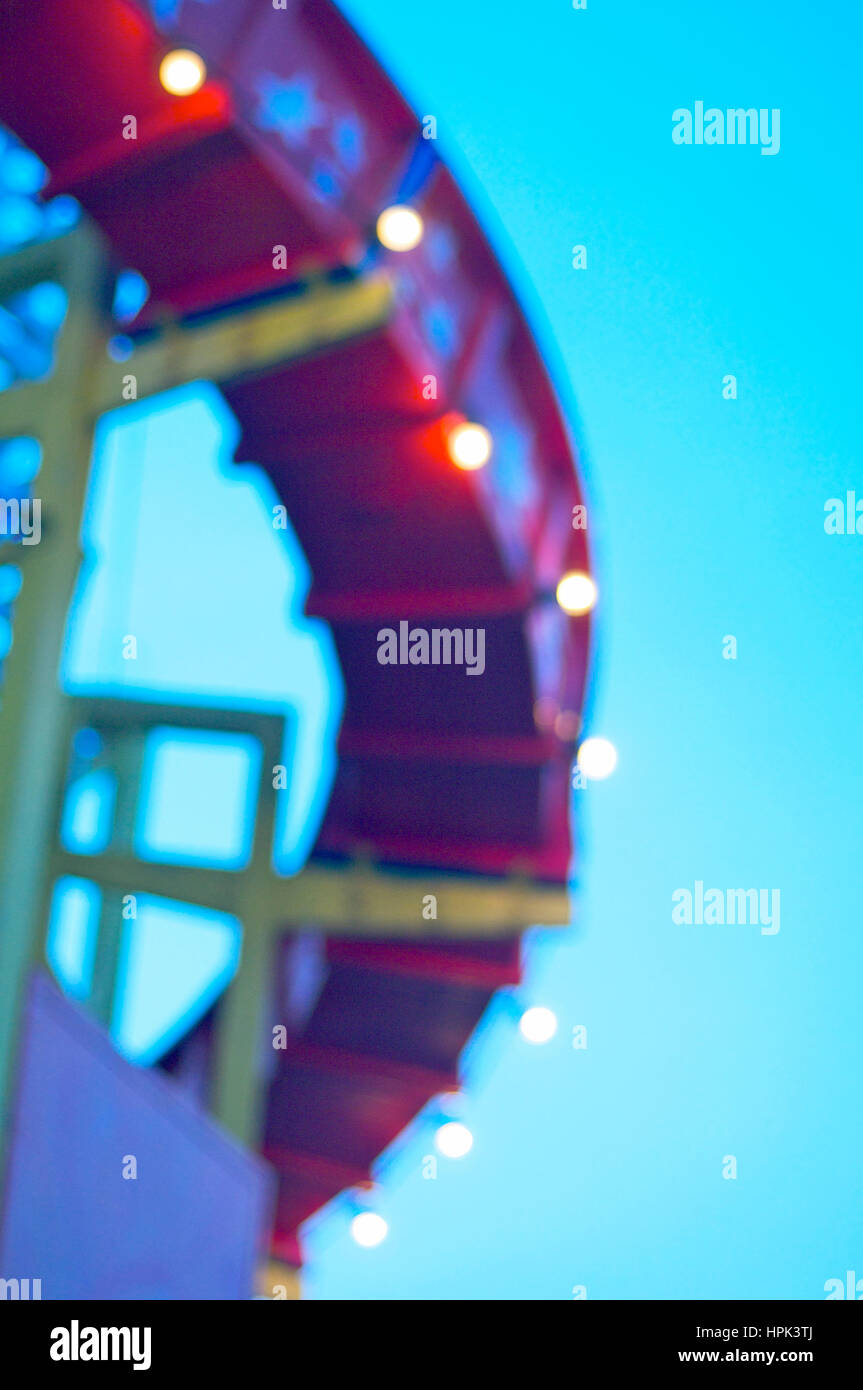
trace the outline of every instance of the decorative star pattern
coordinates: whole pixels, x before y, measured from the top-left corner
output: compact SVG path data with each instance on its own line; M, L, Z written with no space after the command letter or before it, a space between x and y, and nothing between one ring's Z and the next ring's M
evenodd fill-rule
M297 146L306 143L312 130L326 125L326 109L317 99L315 78L302 75L284 80L265 73L258 79L257 89L260 104L256 121L262 129L275 131L288 145Z
M362 165L364 154L364 140L362 127L355 116L339 117L333 128L333 147L342 164L347 170L354 172Z
M183 0L149 0L150 7L157 25L161 27L169 27L176 24L182 8ZM209 4L214 3L214 0L196 0L196 3Z
M443 358L447 360L451 358L456 348L459 336L454 315L445 300L437 299L421 306L422 321L428 339Z
M362 124L354 113L335 110L332 105L320 97L316 77L298 73L286 79L264 73L257 79L256 87L259 106L255 119L261 129L274 131L293 152L309 146L315 157L310 176L317 193L327 200L342 197L344 176L355 174L362 166L365 155L365 139Z

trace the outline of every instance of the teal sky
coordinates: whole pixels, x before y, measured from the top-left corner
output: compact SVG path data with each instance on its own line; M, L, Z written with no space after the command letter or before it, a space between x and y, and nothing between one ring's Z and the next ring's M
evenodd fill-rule
M860 1179L859 995L863 962L859 906L863 745L856 732L861 683L863 537L824 534L824 502L863 484L859 454L860 178L856 71L860 49L860 12L852 5L731 1L722 7L592 0L582 13L563 0L532 6L439 0L432 10L381 0L351 0L346 8L422 113L437 113L444 146L486 219L577 404L585 446L601 607L591 726L616 742L621 758L614 777L575 795L583 845L575 930L544 938L529 952L523 1001L549 1004L561 1018L557 1039L538 1049L522 1043L507 1006L475 1050L466 1119L476 1134L472 1154L424 1182L419 1161L431 1149L429 1127L397 1158L380 1200L391 1234L376 1251L357 1250L338 1211L316 1231L306 1286L315 1297L571 1298L577 1284L592 1298L824 1298L824 1281L863 1267ZM675 146L671 112L695 104L781 109L781 150L771 158L752 148ZM673 926L670 894L700 879L708 886L780 888L782 928ZM572 270L572 245L587 246L587 269ZM570 1047L575 1024L588 1027L587 1050ZM738 400L722 399L725 375L738 376ZM721 659L726 634L738 639L737 661ZM738 1179L722 1179L724 1156L737 1156Z

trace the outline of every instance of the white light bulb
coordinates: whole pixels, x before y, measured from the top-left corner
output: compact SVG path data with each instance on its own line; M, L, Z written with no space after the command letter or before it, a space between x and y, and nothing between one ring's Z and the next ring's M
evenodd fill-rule
M473 1135L465 1125L456 1121L451 1121L440 1126L435 1135L435 1143L438 1150L443 1156L454 1159L462 1158L469 1152L473 1145Z
M556 591L557 602L564 611L571 615L579 615L588 612L595 604L597 597L597 586L587 573L573 571L564 575L558 583Z
M162 60L159 70L159 79L166 91L173 95L189 95L200 89L206 77L206 67L201 57L192 50L172 50Z
M378 1213L367 1211L356 1214L351 1224L351 1233L357 1244L364 1248L373 1248L381 1244L388 1234L388 1224Z
M577 764L588 780L603 780L612 774L616 767L618 759L617 750L609 740L601 737L589 737L579 746L577 754Z
M378 217L376 228L378 239L386 249L398 252L404 252L414 249L422 239L424 228L422 218L413 208L403 205L394 205L384 210Z
M465 470L472 470L485 466L492 454L492 440L489 431L479 424L465 422L455 427L449 435L447 443L451 459L459 467Z
M533 1044L542 1044L548 1042L556 1034L558 1023L557 1018L553 1011L543 1006L535 1006L526 1010L520 1019L519 1028L525 1040Z

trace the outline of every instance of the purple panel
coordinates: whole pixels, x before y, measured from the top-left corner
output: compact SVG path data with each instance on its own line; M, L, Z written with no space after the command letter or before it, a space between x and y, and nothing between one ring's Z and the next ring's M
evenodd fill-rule
M265 1247L272 1197L271 1170L234 1143L161 1075L131 1066L118 1056L101 1030L58 992L45 976L33 978L28 1004L0 1247L0 1277L42 1279L42 1299L246 1299L252 1297L255 1267ZM124 1178L130 1155L137 1161L137 1178Z

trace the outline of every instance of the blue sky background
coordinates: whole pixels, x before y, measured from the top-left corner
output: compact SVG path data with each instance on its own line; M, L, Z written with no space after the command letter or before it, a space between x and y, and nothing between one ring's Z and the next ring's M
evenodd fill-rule
M387 1242L371 1253L351 1246L340 1213L318 1229L306 1282L313 1296L569 1298L580 1283L591 1298L823 1298L825 1280L863 1266L860 1177L861 785L863 750L857 720L861 683L863 538L824 535L824 501L863 484L859 455L860 179L857 96L861 14L850 4L593 1L580 13L566 1L406 7L395 0L351 0L345 7L422 113L438 114L443 143L492 230L504 228L503 254L576 395L586 447L601 600L592 726L619 746L618 772L577 795L584 846L576 929L533 946L523 999L555 1008L562 1027L546 1048L523 1044L507 1006L475 1050L466 1118L477 1138L471 1155L424 1182L418 1160L431 1149L428 1127L395 1166L380 1205L392 1226ZM783 925L774 937L750 927L674 927L670 893L699 879L714 887L780 887ZM781 108L781 151L672 145L671 111L703 99L706 105ZM571 1049L571 1027L588 1026L588 1050ZM571 246L588 246L587 270L571 269ZM738 660L721 659L724 635L738 636ZM738 376L738 400L722 400L725 374ZM721 1178L725 1154L738 1157L737 1181Z
M613 738L621 758L615 777L575 794L582 853L575 928L531 941L523 990L498 997L465 1060L465 1120L476 1135L472 1154L423 1180L437 1113L430 1110L381 1165L376 1203L391 1225L387 1242L368 1252L349 1239L350 1201L338 1202L309 1229L305 1288L312 1298L570 1298L577 1284L592 1298L824 1298L824 1281L863 1267L860 1179L861 787L863 744L856 727L861 683L863 537L824 534L824 502L863 485L858 449L860 277L857 79L861 21L852 5L731 1L720 8L629 0L547 1L541 6L439 0L432 10L387 0L351 0L345 7L419 110L438 116L442 150L463 179L533 316L584 444L600 602L589 730ZM292 785L292 826L282 829L285 866L299 862L321 800L313 769L330 757L341 697L326 633L298 619L307 580L301 556L272 532L268 483L255 469L225 471L235 428L212 388L194 387L104 422L87 526L94 569L85 576L71 629L66 681L299 708L311 762ZM140 978L165 979L167 942L190 999L206 988L191 966L206 959L210 990L231 971L237 936L230 921L188 921L186 937L155 903L137 930L139 997L129 1005L125 1044L139 1056L189 1001L173 997L154 1021ZM703 99L706 105L781 108L781 153L769 159L752 148L679 148L671 142L671 111ZM780 889L782 930L673 925L670 894L700 879L709 886ZM561 1024L551 1044L530 1048L516 1031L520 1008L533 1002L553 1007ZM74 884L64 969L86 956L86 903ZM122 636L139 635L138 662L123 661ZM722 399L725 374L738 376L738 400ZM738 660L721 659L725 635L737 636ZM587 245L587 269L571 268L575 243ZM16 214L8 197L0 212L0 238ZM587 1026L588 1049L572 1049L574 1026ZM738 1179L722 1180L724 1156L737 1157Z

